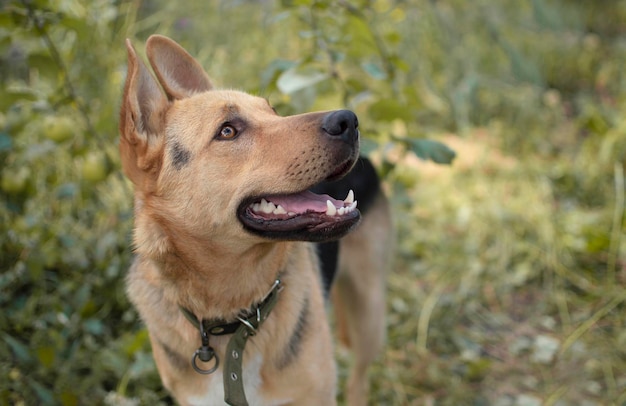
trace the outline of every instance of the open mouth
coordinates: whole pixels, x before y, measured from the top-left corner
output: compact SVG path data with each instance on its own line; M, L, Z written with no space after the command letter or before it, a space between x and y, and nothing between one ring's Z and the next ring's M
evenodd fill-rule
M244 226L251 231L270 238L277 238L293 240L324 241L340 238L360 221L360 213L357 208L357 202L351 189L344 200L338 200L328 195L319 195L307 190L293 194L269 196L247 202L240 208L239 217Z
M324 214L331 217L340 216L347 214L356 209L357 203L354 199L354 194L351 189L346 198L342 201L337 200L327 195L318 195L310 191L307 191L292 195L278 196L270 198L273 201L268 201L263 197L260 202L250 204L249 206L254 214L262 217L269 215L270 217L282 219L294 217L309 212L320 214Z
M326 194L317 194L307 189L315 185L310 185L303 190L293 193L278 193L253 196L242 201L237 212L238 219L248 231L266 238L318 242L328 241L340 238L357 225L361 218L353 190L349 191L343 200L339 200ZM351 170L357 159L357 149L351 149L349 157L326 174L325 178L318 181L333 181L343 177Z

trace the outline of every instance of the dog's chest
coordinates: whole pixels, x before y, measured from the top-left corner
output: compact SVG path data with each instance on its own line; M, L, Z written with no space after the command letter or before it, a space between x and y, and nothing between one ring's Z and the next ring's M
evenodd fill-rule
M290 400L265 399L261 397L260 389L262 384L261 377L261 367L263 363L263 358L261 354L257 354L251 359L245 359L243 376L246 398L250 406L265 406L287 404ZM192 396L187 399L188 404L192 406L225 405L224 397L223 375L221 369L210 376L210 381L203 396Z
M209 383L207 387L206 393L202 396L192 396L187 399L187 404L191 406L214 405L220 405L225 404L224 401L223 376L221 371L217 371L209 377Z

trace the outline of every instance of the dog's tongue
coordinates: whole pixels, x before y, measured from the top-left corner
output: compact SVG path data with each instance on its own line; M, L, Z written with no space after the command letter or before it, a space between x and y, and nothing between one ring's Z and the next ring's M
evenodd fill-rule
M272 196L269 200L277 206L280 205L288 212L303 213L308 211L321 212L326 212L327 208L327 201L330 201L336 208L340 208L344 206L344 202L325 194L322 195L314 193L310 191L305 191L300 193L290 195L278 196Z

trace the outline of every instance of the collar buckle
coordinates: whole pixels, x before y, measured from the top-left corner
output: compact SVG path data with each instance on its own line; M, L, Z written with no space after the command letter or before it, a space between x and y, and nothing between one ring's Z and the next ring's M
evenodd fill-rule
M259 327L261 320L261 314L260 307L256 307L256 319L255 321L252 317L248 318L241 317L237 317L237 320L248 329L248 333L251 337L252 336L256 335L257 329ZM253 320L256 322L254 323L249 320Z

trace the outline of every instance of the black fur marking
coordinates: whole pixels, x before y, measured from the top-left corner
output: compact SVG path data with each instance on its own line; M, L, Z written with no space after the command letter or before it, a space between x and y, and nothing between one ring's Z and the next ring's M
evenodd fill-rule
M298 356L300 351L302 340L305 335L305 331L308 327L309 307L309 298L307 297L304 302L302 307L296 324L284 353L277 365L280 370L290 365Z
M375 169L371 162L366 158L360 157L352 170L343 178L337 181L331 182L323 182L310 189L314 192L320 194L328 194L338 199L343 199L347 194L350 189L353 189L355 197L358 202L358 209L364 217L367 212L373 205L381 189L380 182ZM332 286L337 270L338 265L339 241L332 241L330 242L317 244L317 251L320 262L325 296L328 297L329 291Z
M320 262L320 268L322 273L323 291L326 299L328 299L329 295L337 270L339 250L339 240L325 242L316 244L318 257Z
M170 149L171 154L172 162L175 169L178 170L182 169L189 161L191 157L191 153L187 150L179 143L175 142L172 146L171 151Z
M380 190L380 180L372 163L366 157L359 157L352 170L345 176L337 181L323 182L310 189L316 194L328 194L338 199L343 199L351 188L354 192L355 198L358 202L358 210L364 215L373 204Z
M167 345L159 341L159 345L160 345L164 351L169 361L172 366L179 370L183 370L190 366L190 361Z

